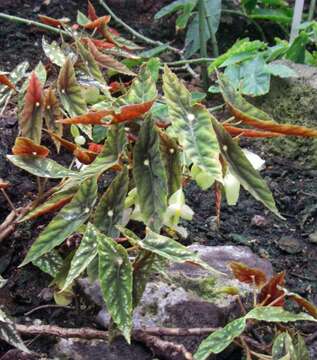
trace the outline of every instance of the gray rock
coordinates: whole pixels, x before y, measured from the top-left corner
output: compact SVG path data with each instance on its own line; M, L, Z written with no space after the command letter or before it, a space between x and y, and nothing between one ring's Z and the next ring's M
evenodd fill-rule
M297 238L286 236L283 237L282 236L278 242L278 245L280 249L290 254L296 254L301 252L303 248L302 242L297 239Z
M218 327L223 326L233 318L240 315L240 308L236 301L235 296L229 294L235 289L247 300L252 293L252 289L247 284L242 284L233 278L227 264L232 261L242 262L249 266L258 268L265 272L269 279L272 275L272 266L268 261L260 258L252 252L249 248L241 246L221 246L209 247L201 245L192 245L188 248L199 254L200 258L214 268L224 274L214 273L192 264L172 264L161 274L148 283L140 303L134 312L133 323L135 328L146 326L187 327ZM97 283L90 284L86 278L78 281L84 292L97 304L103 308L97 316L98 324L108 328L110 317L103 302L99 286ZM169 340L183 344L190 351L195 351L203 338L198 336L183 337L168 338Z
M317 244L317 231L314 232L309 235L309 242L316 244Z

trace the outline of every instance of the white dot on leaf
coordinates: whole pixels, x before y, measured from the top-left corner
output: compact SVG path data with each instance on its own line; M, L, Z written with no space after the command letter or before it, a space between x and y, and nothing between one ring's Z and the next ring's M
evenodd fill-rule
M187 117L188 121L192 122L193 121L195 120L195 115L191 113L190 113L186 115L188 116Z
M114 213L113 214L113 210L109 210L107 213L107 214L109 217L113 217Z
M144 164L145 166L149 166L150 164L148 159L146 159L145 161L144 159Z

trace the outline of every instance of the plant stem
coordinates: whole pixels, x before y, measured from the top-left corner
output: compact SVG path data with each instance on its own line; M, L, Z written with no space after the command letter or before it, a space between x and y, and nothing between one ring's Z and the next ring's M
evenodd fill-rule
M293 17L292 22L290 37L290 43L292 43L297 36L299 32L299 28L302 18L303 11L304 5L304 0L296 0L294 9L294 13Z
M61 29L56 28L39 22L19 17L10 15L0 12L0 19L3 19L9 21L23 24L31 26L35 26L39 28L53 32L57 34L64 34L62 35L69 37L73 37L69 33Z
M116 22L122 26L136 38L137 38L148 44L154 45L157 46L166 45L163 42L154 40L143 35L137 31L135 30L127 24L113 12L113 10L108 6L106 2L102 0L98 0L100 5L105 9L115 22ZM176 48L169 45L168 44L167 48L172 51L180 55L181 51L181 50Z
M200 47L200 54L202 58L206 58L208 57L207 50L207 43L205 34L206 30L205 23L205 15L204 0L199 0L198 5L199 21L199 25ZM201 67L201 72L203 84L203 86L206 92L208 89L208 72L207 67L205 63L203 63Z
M195 59L181 60L172 62L168 62L165 64L172 66L180 66L188 64L195 64L208 63L214 60L214 58L210 58L206 57L207 58L199 58Z
M316 0L311 0L310 3L308 18L307 20L310 21L312 21L314 17L314 14L316 6Z

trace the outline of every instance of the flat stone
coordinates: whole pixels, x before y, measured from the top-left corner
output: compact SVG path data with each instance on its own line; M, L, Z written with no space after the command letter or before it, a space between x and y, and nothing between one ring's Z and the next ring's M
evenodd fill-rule
M280 249L290 254L296 254L301 252L303 248L303 246L302 244L297 238L285 236L286 237L281 237L279 241L278 240L278 245Z
M234 291L238 292L245 300L252 297L252 288L234 279L228 266L231 261L243 262L246 266L260 268L270 278L273 272L270 262L255 255L249 248L242 246L219 246L211 247L200 245L192 245L188 248L199 255L201 259L219 272L211 272L196 265L187 263L183 264L170 264L164 271L164 276L159 275L148 282L140 303L135 309L133 317L133 324L135 328L146 326L186 327L190 328L199 327L221 327L234 318L240 316L240 308L234 295L230 295ZM80 279L79 283L85 293L93 301L102 308L97 317L97 322L105 328L110 324L110 318L103 301L98 283L90 284L87 279ZM198 336L181 337L169 338L169 340L183 344L189 351L194 352L204 337Z
M316 244L317 244L317 231L313 232L313 233L309 235L309 242Z

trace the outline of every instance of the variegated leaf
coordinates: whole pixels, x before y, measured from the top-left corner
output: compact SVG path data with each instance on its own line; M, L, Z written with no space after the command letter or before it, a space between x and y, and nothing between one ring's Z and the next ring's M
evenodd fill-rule
M184 85L168 67L165 67L163 79L163 88L168 110L172 123L173 132L177 137L182 146L187 159L188 165L193 164L192 169L192 175L200 187L207 189L213 184L215 180L222 181L222 168L219 159L219 148L217 140L208 111L200 105L192 105L192 99L191 95Z
M136 185L138 199L143 217L147 225L155 231L159 231L162 225L163 216L167 206L167 182L165 170L161 157L159 145L159 136L154 124L154 120L150 117L145 120L139 133L138 140L134 148L134 157L133 174Z
M124 336L126 340L130 343L132 323L132 280L133 282L132 267L127 252L124 247L116 243L113 239L102 234L98 238L99 270L99 278L104 300L106 304L113 321Z
M56 41L54 41L50 44L48 43L44 37L42 39L42 45L45 55L49 58L52 63L60 67L62 67L64 64L66 60L66 56L58 45Z
M70 203L64 207L42 232L31 247L21 266L25 265L30 262L35 260L41 256L47 253L60 244L83 224L89 217L96 200L97 194L97 179L92 177L84 181L80 186L78 191Z
M33 265L37 266L40 270L48 274L52 277L55 278L62 268L64 263L64 261L60 254L57 251L53 249L53 250L46 254L33 261Z
M94 224L100 231L108 236L113 237L117 237L119 232L115 226L121 223L123 214L125 199L127 194L129 182L128 170L126 166L121 173L115 178L101 198L95 211L94 220Z

